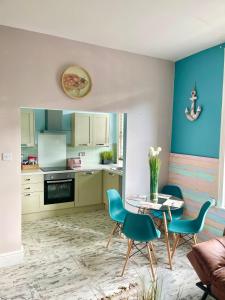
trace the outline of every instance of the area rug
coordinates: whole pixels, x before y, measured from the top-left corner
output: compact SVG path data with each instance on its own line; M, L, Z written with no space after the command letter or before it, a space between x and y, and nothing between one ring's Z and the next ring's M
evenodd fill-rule
M0 300L23 299L66 300L128 299L138 299L137 292L143 282L149 283L151 279L149 271L148 261L140 254L131 258L123 277L120 276L127 249L127 244L126 240L118 236L114 238L109 250L105 248L108 236L112 228L112 223L104 210L65 216L53 217L31 222L25 222L22 227L25 256L23 264L11 267L0 269ZM198 279L186 257L186 253L190 250L190 246L183 246L179 248L174 258L174 271L169 271L165 244L159 240L155 244L158 261L157 269L158 279L163 292L163 300L176 300L178 291L181 299L192 299L196 300L201 298L202 293L195 285Z

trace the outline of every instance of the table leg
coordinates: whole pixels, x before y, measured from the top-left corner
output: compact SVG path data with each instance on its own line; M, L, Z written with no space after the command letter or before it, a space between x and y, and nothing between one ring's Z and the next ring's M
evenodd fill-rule
M167 213L163 212L164 228L165 237L165 241L166 243L168 256L170 268L172 270L171 254L170 245L168 235L167 221L166 214Z
M170 220L171 222L172 220L172 216L171 211L169 205L168 207L168 213ZM176 239L176 236L173 232L172 237L173 235L173 240L175 243Z

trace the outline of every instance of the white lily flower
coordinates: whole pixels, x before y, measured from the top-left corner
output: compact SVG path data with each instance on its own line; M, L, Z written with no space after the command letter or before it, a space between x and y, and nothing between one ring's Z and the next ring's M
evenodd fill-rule
M149 157L153 157L158 156L161 151L162 151L162 148L161 147L157 147L155 151L154 147L150 147L149 152Z

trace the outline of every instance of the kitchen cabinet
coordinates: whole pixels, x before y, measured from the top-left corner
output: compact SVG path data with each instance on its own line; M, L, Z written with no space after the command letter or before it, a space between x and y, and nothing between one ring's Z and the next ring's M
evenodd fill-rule
M72 125L73 123L72 132L73 142L73 146L90 146L91 144L91 132L90 134L91 126L91 116L90 114L74 113L73 118Z
M22 177L22 214L33 213L38 212L40 211L41 203L43 203L44 199L44 180L43 175L25 175L23 176Z
M107 114L96 114L92 116L92 142L93 146L107 146L109 143L109 118Z
M72 134L73 146L90 146L94 147L101 146L109 146L109 118L108 114L94 114L78 113L74 113L72 123Z
M43 192L28 192L22 194L22 214L32 213L39 212L40 210L40 204L42 200L43 196Z
M21 145L25 147L29 147L34 146L35 142L35 116L33 111L28 109L22 109L21 112Z
M122 193L122 176L114 173L110 171L105 171L107 170L103 171L103 203L104 203L106 207L108 204L107 194L106 193L108 189L115 189L120 192L121 195Z
M87 206L90 205L101 204L102 202L102 171L89 171L85 172L82 172L76 173L75 182L75 207Z

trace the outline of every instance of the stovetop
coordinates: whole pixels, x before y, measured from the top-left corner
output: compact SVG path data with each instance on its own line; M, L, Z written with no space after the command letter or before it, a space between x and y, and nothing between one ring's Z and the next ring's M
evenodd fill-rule
M40 169L44 172L58 171L71 170L71 169L65 166L66 167L46 167Z

